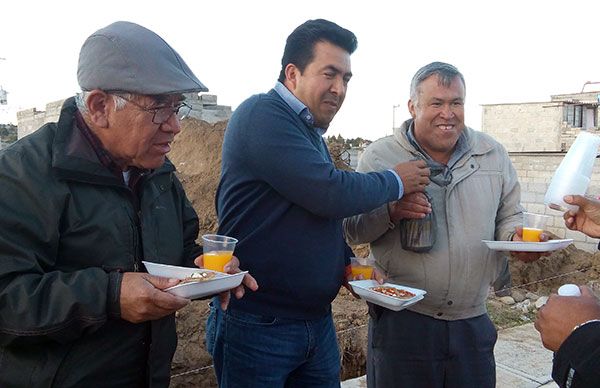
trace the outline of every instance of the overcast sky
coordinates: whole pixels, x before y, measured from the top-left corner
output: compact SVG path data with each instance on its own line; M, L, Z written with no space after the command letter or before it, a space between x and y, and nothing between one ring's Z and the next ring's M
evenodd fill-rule
M466 124L478 130L481 126L480 104L515 102L548 101L552 94L579 92L585 81L600 81L600 28L598 23L600 0L581 0L425 1L417 0L375 1L332 0L306 1L215 0L211 1L116 1L108 0L93 2L7 0L3 2L0 44L0 61L0 85L9 92L9 106L0 106L0 123L16 122L16 111L33 107L43 110L46 103L68 97L77 92L76 71L79 48L88 35L116 20L127 20L141 24L157 32L179 52L199 78L218 98L219 104L235 107L252 94L267 91L276 81L286 37L296 27L307 19L327 18L353 31L358 37L358 48L352 57L353 78L350 82L346 100L327 133L351 138L357 136L374 140L391 132L395 104L397 125L408 116L407 104L410 79L419 67L436 60L452 63L465 75L467 89Z

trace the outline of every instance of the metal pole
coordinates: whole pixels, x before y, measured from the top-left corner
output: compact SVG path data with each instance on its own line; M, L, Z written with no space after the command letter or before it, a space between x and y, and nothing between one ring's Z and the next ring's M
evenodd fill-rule
M393 118L392 129L393 131L396 127L396 114L395 116L396 108L400 108L400 105L393 105Z

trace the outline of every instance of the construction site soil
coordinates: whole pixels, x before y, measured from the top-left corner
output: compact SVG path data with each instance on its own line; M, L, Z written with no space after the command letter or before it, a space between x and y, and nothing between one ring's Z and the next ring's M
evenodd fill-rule
M182 122L182 131L175 140L169 157L176 167L187 194L198 214L200 222L200 234L216 231L217 225L214 198L219 178L221 161L221 148L226 122L211 124L193 119L187 119ZM511 260L512 287L545 295L555 292L559 286L565 283L584 284L588 283L597 284L600 277L600 254L593 254L579 250L571 246L566 249L556 252L534 263L528 264ZM210 355L206 352L204 342L204 329L208 311L207 301L195 301L177 313L178 347L173 361L171 387L217 387ZM365 302L354 298L346 289L342 288L333 304L333 311L342 362L341 380L347 379L365 374L368 314ZM354 247L356 256L365 257L369 251L368 245ZM344 168L338 148L330 150L338 167Z

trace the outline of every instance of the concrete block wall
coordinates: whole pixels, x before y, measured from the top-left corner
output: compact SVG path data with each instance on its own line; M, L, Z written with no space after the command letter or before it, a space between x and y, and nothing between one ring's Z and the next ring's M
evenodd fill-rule
M186 94L186 103L192 106L192 111L190 112L190 116L207 122L213 124L217 122L228 120L232 116L232 111L230 106L217 105L217 95L205 94L200 95L196 94Z
M231 107L227 106L222 106L217 104L217 96L208 94L203 95L193 94L186 94L186 102L193 107L190 116L213 124L217 122L228 120L231 116L232 112ZM46 104L46 111L39 111L33 108L17 112L18 139L19 139L35 131L47 122L56 122L59 117L61 108L65 100L63 99Z
M503 144L509 152L561 152L560 124L562 120L562 110L561 103L541 102L533 102L531 103L507 104L491 104L482 106L482 131L489 134Z
M19 139L32 133L46 123L50 122L54 122L58 120L64 99L46 104L46 111L39 111L33 108L17 112L17 135Z
M544 197L549 184L555 171L564 157L564 154L516 154L512 153L510 157L517 172L521 186L521 202L527 211L552 216L547 229L561 238L573 238L577 248L596 253L599 240L588 237L581 233L568 230L564 225L564 221L562 217L563 213L546 207L544 203ZM596 197L600 196L600 162L596 161L590 185L586 194Z

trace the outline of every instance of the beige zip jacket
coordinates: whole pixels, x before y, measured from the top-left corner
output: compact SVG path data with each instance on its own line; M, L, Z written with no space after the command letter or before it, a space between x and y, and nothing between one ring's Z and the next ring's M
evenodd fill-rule
M423 289L428 292L424 299L408 309L439 319L450 320L466 319L486 313L485 301L491 284L500 274L506 263L505 253L489 250L481 240L507 240L511 238L516 226L521 225L523 209L520 204L520 187L515 170L504 147L488 135L466 127L464 131L470 149L452 168L452 181L445 188L432 182L427 188L436 218L436 243L430 251L421 253L403 250L400 241L399 226L391 222L386 205L364 214L345 219L344 226L347 241L351 244L370 243L372 257L376 258L376 266L386 275L389 282ZM368 146L358 164L357 172L379 171L416 158L421 154L409 142L406 133L412 122L408 120L390 136L378 140Z

